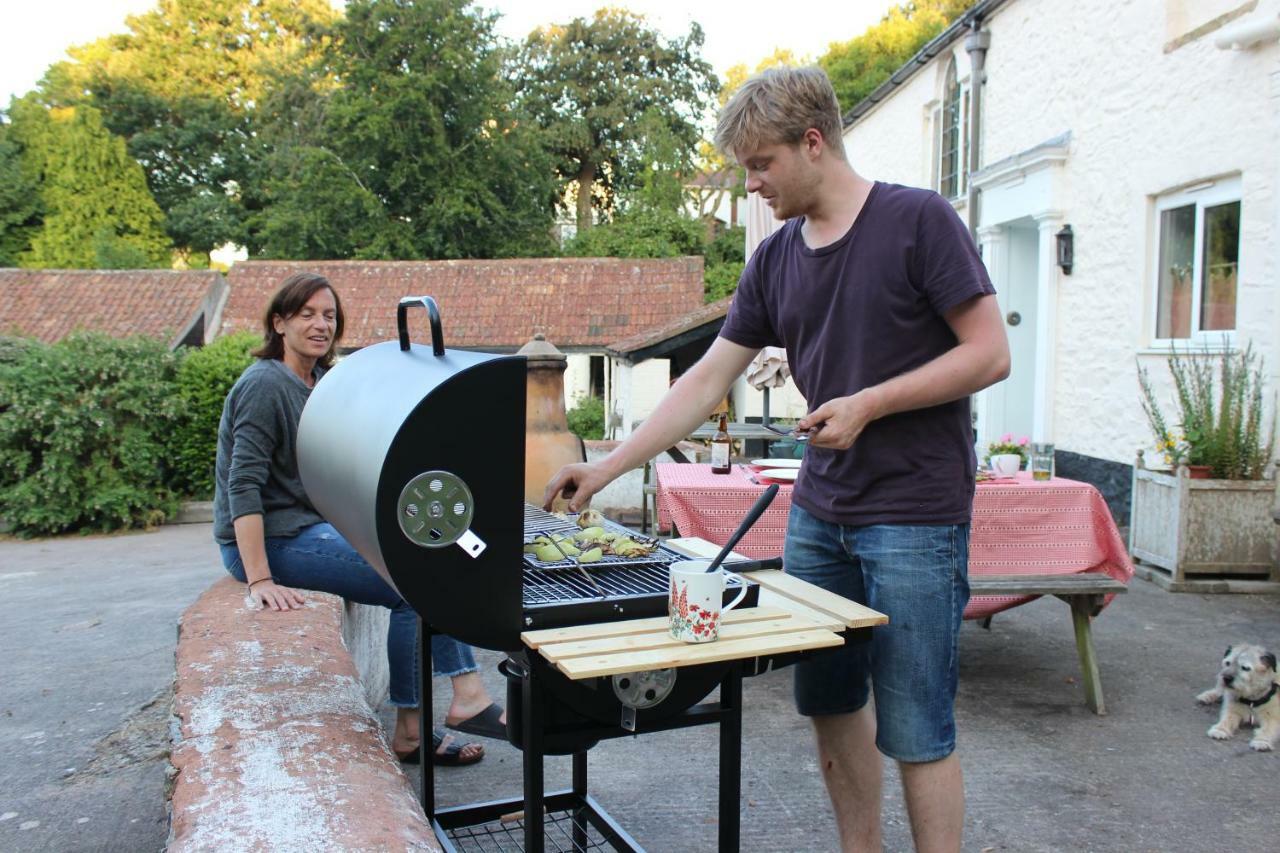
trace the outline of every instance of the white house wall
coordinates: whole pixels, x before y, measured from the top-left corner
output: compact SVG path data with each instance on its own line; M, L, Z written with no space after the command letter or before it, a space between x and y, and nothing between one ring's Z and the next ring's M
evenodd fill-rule
M572 408L582 399L590 394L590 354L567 354L567 364L564 376L565 404L567 409Z
M1280 179L1280 46L1275 41L1242 52L1216 49L1211 31L1179 46L1171 43L1187 4L1173 0L1077 0L1011 0L986 22L991 35L983 102L982 165L992 164L1068 132L1070 146L1054 201L1075 233L1075 266L1071 276L1057 276L1052 436L1060 448L1118 462L1132 462L1135 449L1151 444L1133 366L1137 355L1163 383L1164 357L1149 350L1153 333L1150 302L1156 195L1209 179L1239 174L1242 190L1241 250L1237 310L1237 342L1250 342L1266 359L1275 389L1280 387L1280 289L1277 284L1278 183ZM932 136L926 118L940 93L945 52L851 128L845 138L854 166L869 177L923 186L932 184ZM959 77L967 76L969 63L960 38L953 44ZM1227 2L1228 11L1248 4Z

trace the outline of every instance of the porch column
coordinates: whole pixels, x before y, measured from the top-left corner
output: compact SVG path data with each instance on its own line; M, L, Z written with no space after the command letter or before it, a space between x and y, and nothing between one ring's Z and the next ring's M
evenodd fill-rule
M977 229L977 238L983 261L992 282L996 289L998 300L1002 300L1007 284L1008 248L1007 231L1000 225L989 225ZM984 447L997 438L996 431L992 429L990 411L990 391L985 389L974 396L973 411L977 433L977 447ZM1003 307L1001 312L1002 318L1004 313Z
M1062 273L1056 262L1056 232L1062 227L1064 216L1060 211L1047 211L1035 216L1038 228L1038 265L1036 335L1035 393L1033 402L1032 441L1053 442L1055 429L1054 412L1056 362L1057 295Z

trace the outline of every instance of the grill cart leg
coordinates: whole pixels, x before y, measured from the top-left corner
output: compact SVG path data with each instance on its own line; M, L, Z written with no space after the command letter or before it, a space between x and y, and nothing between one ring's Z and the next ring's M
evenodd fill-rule
M581 750L573 753L572 764L572 788L575 798L578 803L573 810L573 821L572 838L574 850L586 850L588 841L587 834L587 823L589 811L587 805L588 789L587 768L588 754L586 750Z
M420 702L420 720L419 724L420 746L421 786L420 795L422 807L429 823L435 823L434 764L433 717L431 637L432 631L419 617L418 625L420 648L419 686Z
M737 853L740 844L742 697L742 671L736 664L725 676L720 686L720 704L723 715L720 721L720 752L719 825L719 850L723 853Z
M544 853L544 775L542 691L537 676L531 671L523 681L522 689L523 707L522 723L523 745L525 853Z

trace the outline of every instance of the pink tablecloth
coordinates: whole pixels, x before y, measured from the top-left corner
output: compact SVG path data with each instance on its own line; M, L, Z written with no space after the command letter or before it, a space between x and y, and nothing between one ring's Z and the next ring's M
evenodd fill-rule
M1127 583L1134 571L1126 549L1102 496L1089 484L1061 478L1038 482L1021 473L1016 480L978 483L973 509L969 567L970 574L1067 574L1097 569ZM765 486L750 482L748 470L736 465L728 475L711 474L710 465L663 463L657 464L659 529L668 529L673 522L680 533L723 545ZM756 559L782 555L792 486L783 485L771 506L734 550ZM966 609L965 618L980 618L1029 600L1027 598L975 597Z

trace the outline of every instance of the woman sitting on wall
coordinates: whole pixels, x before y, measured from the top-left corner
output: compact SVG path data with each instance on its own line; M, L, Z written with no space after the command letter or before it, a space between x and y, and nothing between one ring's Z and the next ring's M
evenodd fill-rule
M296 439L299 420L311 390L332 364L345 325L340 300L326 278L303 272L289 277L274 295L264 315L264 345L253 353L259 360L246 369L227 396L218 433L213 531L226 568L238 580L245 583L258 606L278 612L303 606L300 588L326 592L357 602L391 609L387 642L390 677L390 703L398 709L392 748L402 762L417 762L419 741L418 615L315 509L302 488L296 461ZM453 697L445 724L462 732L505 738L505 712L490 700L469 647L439 634L432 639L434 674L452 678ZM478 762L484 754L481 744L452 744L452 736L434 728L434 763L460 765Z

